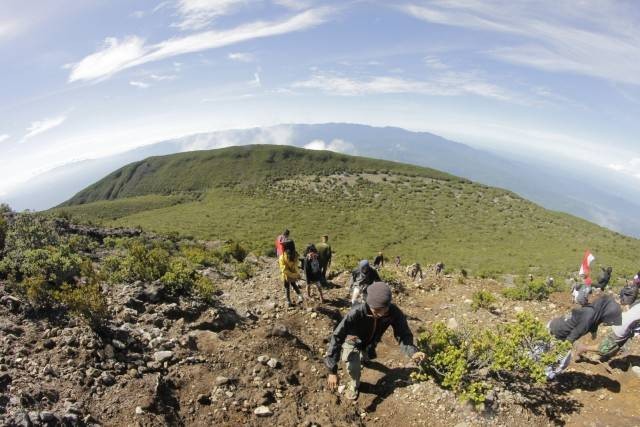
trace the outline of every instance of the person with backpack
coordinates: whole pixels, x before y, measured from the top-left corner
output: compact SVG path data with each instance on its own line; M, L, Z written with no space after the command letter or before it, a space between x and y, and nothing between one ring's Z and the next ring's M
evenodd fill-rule
M412 264L406 268L406 273L413 279L411 280L415 280L419 273L420 279L421 280L423 280L423 273L420 264L416 262L416 263Z
M282 254L284 251L284 242L291 239L289 239L290 231L286 228L283 233L276 238L275 243L276 256L279 258Z
M383 266L384 268L384 259L383 252L379 252L377 256L375 257L374 262L374 267L376 270L380 270Z
M331 246L328 242L328 235L322 235L322 241L316 245L320 263L322 277L326 280L327 272L330 267L332 258L332 250Z
M438 276L441 274L444 269L445 266L443 262L441 261L439 261L435 266L435 275Z
M600 291L604 291L606 287L609 283L611 278L612 270L612 266L611 268L610 266L605 269L604 267L601 267L601 273L596 284L593 285L593 287L600 290Z
M366 302L353 306L332 332L324 361L329 373L327 380L328 389L336 389L339 381L337 371L339 361L345 362L347 375L349 379L345 393L346 399L357 400L360 383L361 371L361 363L376 359L376 348L386 330L391 326L401 351L415 362L420 363L426 355L414 346L414 339L404 314L395 304L391 303L392 295L388 284L383 282L375 282L369 286Z
M291 308L292 304L290 296L290 289L292 286L298 297L298 303L302 303L303 299L302 294L297 282L301 277L298 268L299 258L295 248L295 243L291 240L287 240L283 242L283 252L278 259L281 275L284 285L286 294L287 306Z
M599 355L601 361L607 360L616 354L626 343L630 339L640 333L640 301L638 298L638 287L634 285L626 285L620 292L620 301L621 305L630 307L628 310L622 313L621 324L612 326L611 330L599 344L590 346L577 344L576 358L586 352L593 352Z
M311 298L310 289L312 284L316 284L320 295L320 302L324 304L324 299L322 289L322 285L326 286L326 279L323 277L321 267L318 251L314 244L310 244L305 251L303 267L307 284L307 295L310 300Z
M377 271L370 266L369 261L365 259L360 261L359 266L351 272L350 289L352 293L351 304L354 305L361 294L363 298L366 298L367 287L373 283L381 281Z

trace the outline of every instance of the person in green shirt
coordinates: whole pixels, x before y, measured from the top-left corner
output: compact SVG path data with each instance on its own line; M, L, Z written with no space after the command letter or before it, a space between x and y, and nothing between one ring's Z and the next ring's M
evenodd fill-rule
M317 250L318 255L321 269L321 274L326 281L327 270L330 268L332 256L332 249L328 241L328 235L322 235L322 242L315 245Z

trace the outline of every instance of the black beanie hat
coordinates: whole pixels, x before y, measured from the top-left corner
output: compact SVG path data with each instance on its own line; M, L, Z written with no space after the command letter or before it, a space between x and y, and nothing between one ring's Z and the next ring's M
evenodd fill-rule
M391 291L387 283L383 282L375 282L367 287L367 297L366 301L370 308L381 308L389 306L392 298Z

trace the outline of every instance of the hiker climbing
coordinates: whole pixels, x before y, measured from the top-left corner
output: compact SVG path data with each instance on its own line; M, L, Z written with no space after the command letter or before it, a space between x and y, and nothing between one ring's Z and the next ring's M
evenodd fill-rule
M590 346L578 344L576 346L576 358L586 352L593 352L599 354L601 362L615 355L626 343L630 339L640 333L640 301L638 298L638 287L634 285L626 285L620 292L620 303L624 306L629 306L628 310L622 313L621 324L612 326L611 330L599 344Z
M374 262L374 267L376 270L380 270L383 266L384 268L384 259L383 252L379 252L377 256L375 257Z
M419 274L421 281L423 279L423 275L422 271L421 266L420 264L416 262L416 263L410 265L406 268L406 272L412 279L414 281Z
M283 279L286 294L287 306L291 308L292 304L290 296L290 289L292 286L298 297L298 303L303 303L302 293L296 281L300 279L300 275L298 267L299 258L295 248L295 243L291 240L287 240L283 242L283 253L278 257L281 274L282 281Z
M443 262L441 261L435 265L435 275L438 276L441 274L444 269L445 266Z
M350 290L352 294L351 305L355 304L361 295L364 300L366 297L367 287L373 283L381 280L376 270L371 267L368 260L361 260L358 267L352 271L350 286Z
M331 246L328 242L328 235L322 235L322 241L316 245L318 253L320 264L322 277L325 279L324 283L326 284L326 279L328 270L331 266L332 254L332 250Z
M400 255L397 255L395 258L395 267L400 267L401 262L401 258Z
M600 290L600 291L604 291L610 281L612 272L612 267L606 267L608 268L601 267L601 273L596 284L593 285L593 287Z
M376 347L385 331L391 326L395 337L403 353L417 363L422 361L426 355L415 347L413 337L404 314L395 304L391 303L391 290L385 282L376 282L369 286L365 303L359 304L351 308L332 333L324 363L329 370L327 381L329 389L335 389L339 382L337 373L338 363L341 359L346 365L346 372L349 379L345 393L346 398L352 400L357 399L361 375L361 364L376 358Z
M304 265L305 277L307 284L307 296L311 299L310 289L312 284L317 286L320 296L321 303L324 303L324 299L322 289L322 285L326 286L326 280L322 274L321 265L318 252L314 244L310 244L306 249L303 265Z
M282 254L284 251L284 244L287 240L291 240L289 239L290 231L286 228L283 233L276 238L275 243L276 256L279 258Z

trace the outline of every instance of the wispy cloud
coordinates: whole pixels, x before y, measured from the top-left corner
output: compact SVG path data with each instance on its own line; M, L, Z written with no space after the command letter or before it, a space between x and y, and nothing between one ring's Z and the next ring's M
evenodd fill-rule
M375 94L387 94L402 93L446 96L475 95L505 101L517 101L516 97L505 89L484 80L474 73L458 72L446 72L426 80L416 80L386 76L375 76L358 79L331 74L319 73L314 74L310 79L293 83L293 88L316 89L330 94L348 96Z
M254 79L249 83L253 86L257 87L261 87L261 80L259 72L259 70L254 73Z
M0 134L0 143L4 142L5 140L9 139L10 135L6 134Z
M129 83L130 85L138 88L145 89L150 87L150 84L140 81L130 81Z
M309 0L273 0L274 4L293 10L301 10L309 7L314 3Z
M640 157L634 157L627 161L618 163L612 163L607 165L608 168L617 172L620 172L634 177L640 179Z
M135 36L129 36L120 41L115 38L107 38L102 49L84 58L78 62L68 66L71 70L68 82L81 81L93 81L107 78L123 70L150 62L157 61L184 54L197 52L234 44L253 39L269 37L304 30L322 24L334 10L326 7L308 10L281 21L273 22L259 21L242 25L230 30L198 32L188 36L172 38L156 44L148 45L142 38Z
M461 27L474 30L512 34L512 44L499 46L489 50L488 54L503 61L549 71L570 72L626 83L640 84L640 29L632 19L635 14L629 13L633 5L622 2L578 2L566 0L562 1L516 2L508 0L499 0L490 2L475 0L441 2L428 0L417 4L406 4L400 8L412 16L430 23Z
M305 149L318 150L324 150L343 153L348 154L357 154L357 151L354 145L341 139L334 139L328 143L321 139L317 139L310 142L304 146Z
M59 126L66 120L67 116L57 116L59 117L49 118L43 120L32 122L26 130L27 133L25 135L20 142L24 142L27 140L36 136Z
M0 42L9 39L18 34L20 28L20 24L16 21L6 21L0 20Z
M246 6L255 0L178 0L176 6L178 14L181 16L181 20L173 25L183 30L198 30L206 27L217 18L234 12L241 7Z
M149 77L150 78L155 81L169 81L174 80L178 77L177 76L172 74L166 75L150 74Z
M228 58L235 61L244 62L248 63L254 61L254 57L252 54L244 52L235 52L237 53L232 53L228 54Z

